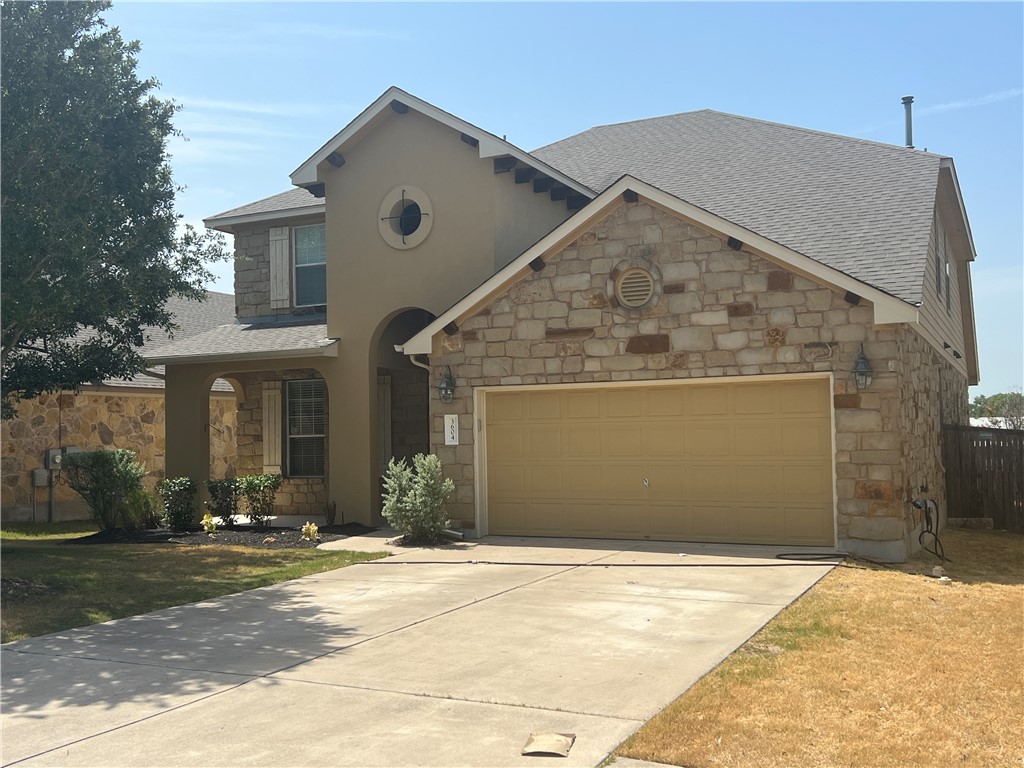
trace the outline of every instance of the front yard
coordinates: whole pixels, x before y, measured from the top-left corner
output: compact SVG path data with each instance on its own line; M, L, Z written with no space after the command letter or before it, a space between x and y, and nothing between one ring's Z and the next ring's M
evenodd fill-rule
M948 530L941 534L946 554L953 562L944 564L950 583L927 577L939 560L928 553L903 566L838 568L619 748L617 755L689 767L882 766L1024 766L1024 536L1002 532Z
M2 611L0 615L0 643L129 616L263 586L372 559L382 555L337 551L285 549L261 550L216 545L186 546L171 544L101 544L81 546L67 544L67 540L96 532L96 527L86 522L51 526L6 524L0 532L0 562L2 566Z

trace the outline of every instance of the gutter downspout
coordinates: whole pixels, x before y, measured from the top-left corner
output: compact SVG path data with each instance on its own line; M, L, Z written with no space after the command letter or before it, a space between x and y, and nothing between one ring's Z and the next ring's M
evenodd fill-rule
M432 370L428 363L417 360L415 354L408 354L407 357L412 364L429 372ZM394 351L405 354L403 345L394 345Z

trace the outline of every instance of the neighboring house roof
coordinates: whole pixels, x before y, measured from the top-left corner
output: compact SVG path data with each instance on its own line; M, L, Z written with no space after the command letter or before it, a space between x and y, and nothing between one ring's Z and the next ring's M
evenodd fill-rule
M872 303L876 323L913 322L917 317L917 310L906 303L884 292L863 284L839 270L758 234L635 178L624 176L609 187L587 206L568 219L450 308L401 346L406 355L432 353L433 338L453 322L457 323L532 271L531 262L565 247L588 227L621 203L621 195L628 190L664 209L693 222L704 229L718 234L724 238L734 237L755 252L792 267L826 284L854 292Z
M149 327L145 329L147 340L141 349L144 356L151 360L156 352L175 342L192 337L210 330L226 322L233 322L235 314L235 297L231 294L207 292L205 301L188 300L181 297L173 297L168 300L166 305L178 327L170 337L162 328ZM103 386L132 388L163 389L165 383L160 378L140 374L131 379L116 378L104 380ZM230 389L228 384L218 382L216 389ZM162 367L153 367L154 372L163 373Z
M707 110L703 110L594 128L533 151L533 155L596 190L603 190L626 173L913 304L921 304L927 248L933 220L941 155Z
M323 198L318 198L304 188L294 188L233 209L228 210L203 220L207 227L229 231L235 225L258 221L262 221L308 215L324 214L325 210Z
M328 338L326 324L319 322L297 324L265 323L222 325L206 332L163 346L159 353L151 358L154 363L165 364L181 364L210 361L327 356L337 356L337 339Z

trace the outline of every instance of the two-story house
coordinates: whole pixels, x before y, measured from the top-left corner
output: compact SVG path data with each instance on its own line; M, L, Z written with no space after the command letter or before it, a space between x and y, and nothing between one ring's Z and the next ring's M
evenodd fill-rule
M940 426L967 421L967 386L978 378L969 271L974 249L952 161L940 155L707 111L599 127L530 153L393 87L300 166L290 177L296 189L214 216L207 225L235 235L237 322L164 348L156 361L167 367L167 473L203 478L208 464L209 386L220 377L236 387L239 471L279 471L287 478L277 501L282 513L315 515L332 499L347 521L380 522L380 476L389 457L435 451L457 485L451 515L477 533L817 545L899 560L914 548L923 519L914 498L944 499Z

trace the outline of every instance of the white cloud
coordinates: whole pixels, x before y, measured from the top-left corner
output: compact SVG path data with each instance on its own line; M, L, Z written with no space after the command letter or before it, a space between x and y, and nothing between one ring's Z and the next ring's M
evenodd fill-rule
M927 106L914 104L914 116L930 115L959 110L976 108L1013 99L1020 98L1024 93L1024 89L1014 88L971 98L947 102L940 104ZM846 132L852 136L864 136L894 127L903 124L903 118L883 122L872 126ZM894 113L899 108L894 107Z
M917 110L917 114L924 115L971 108L1000 102L1021 97L1024 93L1024 89L1016 88L992 93L977 97L930 106L925 106Z
M183 106L186 111L191 109L246 114L270 116L292 116L302 114L322 114L349 108L344 105L333 104L329 106L322 103L274 102L264 102L258 101L244 102L190 97L164 94L165 98L170 98Z

